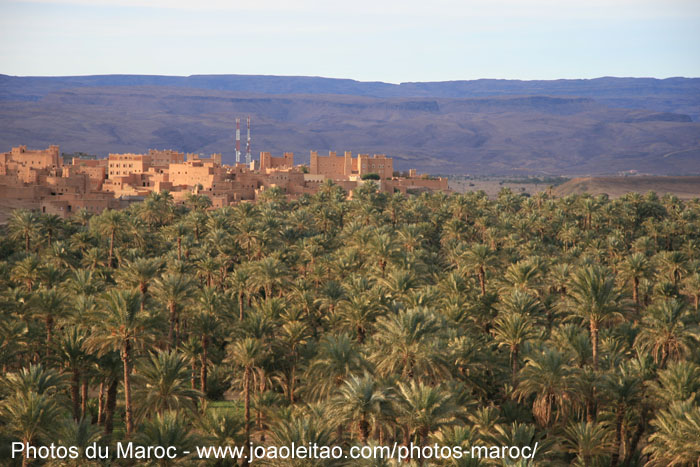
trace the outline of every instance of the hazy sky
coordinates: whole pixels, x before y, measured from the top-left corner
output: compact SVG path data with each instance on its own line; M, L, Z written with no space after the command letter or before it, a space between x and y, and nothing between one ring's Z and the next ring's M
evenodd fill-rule
M0 73L15 75L149 74L185 75L196 74L258 74L323 76L394 82L492 78L544 79L610 76L700 76L700 0L418 0L348 0L341 2L333 0L74 0L0 1Z

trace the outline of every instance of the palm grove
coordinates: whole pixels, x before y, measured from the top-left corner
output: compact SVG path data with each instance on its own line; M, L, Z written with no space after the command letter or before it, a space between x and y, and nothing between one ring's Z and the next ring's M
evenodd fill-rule
M211 210L205 196L191 195L184 205L174 205L168 193L157 193L123 211L79 212L70 219L16 210L0 235L0 363L4 372L0 382L0 457L7 459L11 441L79 446L125 440L188 449L196 445L301 445L417 444L462 445L539 445L536 459L518 465L696 465L700 456L700 356L698 334L700 283L700 202L633 194L612 201L605 197L576 196L554 199L542 192L530 198L504 190L492 201L483 192L460 194L383 195L367 182L349 201L340 187L326 182L316 195L289 202L278 189L265 190L261 202ZM268 460L269 465L361 465L358 461ZM466 458L424 462L431 465L503 465L503 461ZM201 461L187 455L158 465L231 465L234 461ZM376 459L362 465L392 465L397 461ZM81 458L73 465L94 465ZM23 465L43 463L24 458Z

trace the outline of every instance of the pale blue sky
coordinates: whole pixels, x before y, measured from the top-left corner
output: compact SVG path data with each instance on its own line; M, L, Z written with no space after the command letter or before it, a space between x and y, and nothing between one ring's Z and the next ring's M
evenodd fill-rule
M322 76L393 82L493 78L526 79L585 78L604 76L700 76L700 0L460 0L347 0L341 3L329 0L189 0L42 0L38 1L0 0L0 73L16 75L151 74L181 75L200 74L257 74Z

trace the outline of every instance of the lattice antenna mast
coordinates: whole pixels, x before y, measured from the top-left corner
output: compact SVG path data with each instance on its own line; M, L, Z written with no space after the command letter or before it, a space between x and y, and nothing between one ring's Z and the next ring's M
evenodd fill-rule
M240 158L241 154L240 147L240 118L236 118L236 152L236 160L235 158L236 164L240 163Z
M248 116L247 119L247 133L246 154L246 164L250 164L252 159L251 154L251 146L250 125L250 116Z

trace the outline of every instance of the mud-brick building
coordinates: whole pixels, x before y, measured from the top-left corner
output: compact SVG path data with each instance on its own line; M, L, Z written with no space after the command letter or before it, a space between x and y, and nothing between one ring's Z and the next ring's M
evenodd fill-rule
M367 154L359 154L354 158L351 151L345 151L343 156L337 156L335 152L330 151L328 156L319 156L316 151L311 151L309 173L315 175L323 175L328 178L335 180L350 180L354 178L361 178L363 175L373 173L379 175L380 179L385 179L393 177L393 159L383 154L377 154L370 156Z

